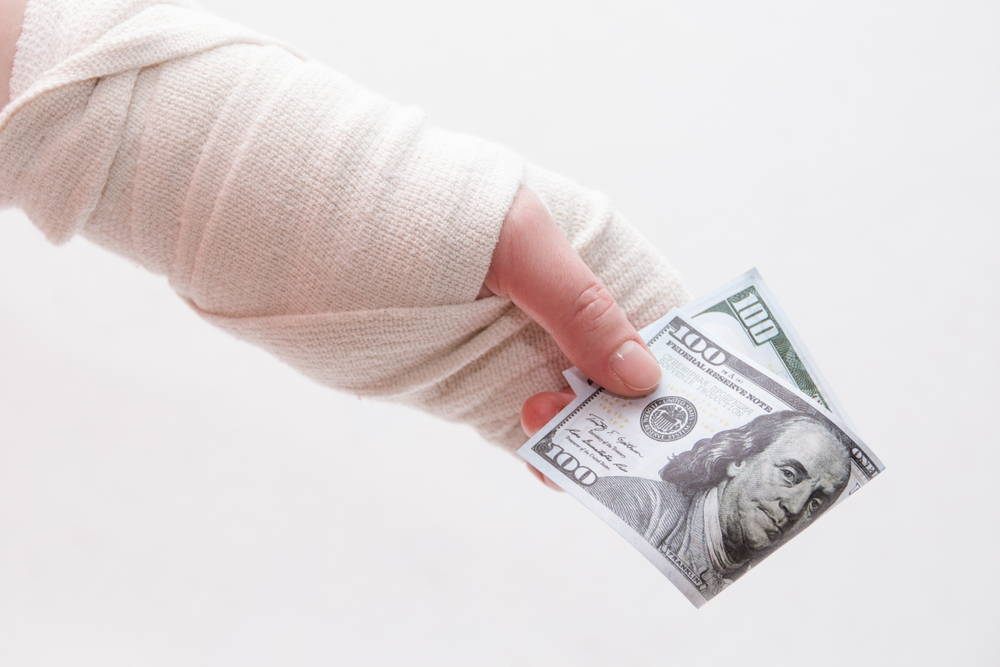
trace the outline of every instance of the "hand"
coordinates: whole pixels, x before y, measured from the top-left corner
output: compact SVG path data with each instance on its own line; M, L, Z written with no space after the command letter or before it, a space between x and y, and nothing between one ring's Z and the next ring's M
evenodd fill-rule
M508 298L545 329L573 364L595 382L615 393L626 396L641 396L655 388L661 377L659 364L609 293L572 247L543 204L531 190L522 185L503 224L479 298L496 295ZM522 427L529 436L538 431L576 396L569 389L559 392L543 392L527 399L521 409ZM534 474L553 488L559 488L530 465Z

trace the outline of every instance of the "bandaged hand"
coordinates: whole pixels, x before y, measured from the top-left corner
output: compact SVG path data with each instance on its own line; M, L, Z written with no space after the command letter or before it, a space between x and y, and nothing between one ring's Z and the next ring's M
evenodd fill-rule
M621 395L639 396L655 388L661 377L659 365L612 296L572 247L543 204L529 188L521 187L504 221L488 272L479 298L496 295L510 299L548 332L569 360L595 382ZM574 392L568 390L538 393L527 399L521 409L521 424L527 436L533 435L574 398ZM530 464L529 470L554 490L560 489Z
M484 438L513 451L566 401L562 370L575 364L596 381L622 394L640 394L659 378L635 331L689 298L675 272L604 198L490 143L429 128L421 111L400 107L275 41L204 12L189 0L29 0L11 75L10 100L0 115L0 205L20 206L54 244L78 234L163 276L200 317L240 339L263 348L319 383L361 396L392 400L477 429Z

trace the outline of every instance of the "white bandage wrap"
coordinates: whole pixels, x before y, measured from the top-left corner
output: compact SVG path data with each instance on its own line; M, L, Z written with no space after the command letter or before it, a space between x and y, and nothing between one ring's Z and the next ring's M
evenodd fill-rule
M504 218L521 182L537 192L573 245L639 327L689 298L672 269L612 208L606 198L523 162L518 156L489 143L428 128L420 111L398 107L279 43L203 12L186 0L30 0L15 59L10 103L0 116L0 204L20 206L52 242L62 243L78 233L168 278L174 289L203 317L237 337L264 348L320 383L360 395L390 398L475 427L488 439L512 449L525 440L518 419L521 402L533 393L565 387L561 372L569 364L549 336L510 302L496 297L476 301Z

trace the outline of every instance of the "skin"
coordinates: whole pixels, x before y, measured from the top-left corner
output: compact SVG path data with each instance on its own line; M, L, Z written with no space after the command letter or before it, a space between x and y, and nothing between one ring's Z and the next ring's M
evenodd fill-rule
M503 224L490 268L479 296L499 295L510 299L549 332L570 361L596 382L620 395L629 396L643 395L656 386L636 389L625 384L612 370L610 360L615 351L629 339L649 350L612 297L571 246L543 204L530 189L522 186ZM561 392L544 392L530 397L523 405L521 411L522 428L530 437L547 423L576 396L568 389ZM528 469L551 489L562 490L529 464Z
M503 224L479 298L496 295L510 299L550 333L563 352L588 376L615 393L628 396L640 396L656 387L656 383L638 387L627 385L611 368L611 357L622 344L632 339L648 350L611 295L573 249L539 198L529 188L521 186ZM650 352L649 362L658 367Z
M776 548L800 532L820 515L836 498L846 485L850 473L848 454L842 445L820 426L805 425L784 432L764 451L738 463L730 463L727 472L729 476L720 489L720 519L726 551L740 561Z
M0 107L6 106L9 100L9 84L16 44L20 35L24 12L28 0L0 0Z
M497 295L510 299L549 332L570 361L598 383L623 396L640 396L653 389L658 381L643 387L628 386L611 368L612 357L626 341L634 341L649 350L610 294L573 249L539 198L529 188L521 187L505 219L479 298ZM0 0L0 107L9 101L9 84L16 44L19 37L27 0ZM520 418L525 432L531 435L558 413L574 396L571 390L546 392L530 397L523 405ZM658 365L649 354L650 371L659 376ZM533 473L552 488L558 488L529 466Z

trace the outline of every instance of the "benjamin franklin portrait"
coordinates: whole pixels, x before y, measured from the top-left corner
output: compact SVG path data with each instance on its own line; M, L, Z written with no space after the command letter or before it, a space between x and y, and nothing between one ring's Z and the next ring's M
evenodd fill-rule
M840 433L821 419L802 413L786 411L760 416L740 428L724 431L697 442L691 450L675 455L660 472L660 480L611 476L602 478L588 488L589 492L659 550L709 599L808 525L836 501L846 486L850 472L848 451Z

